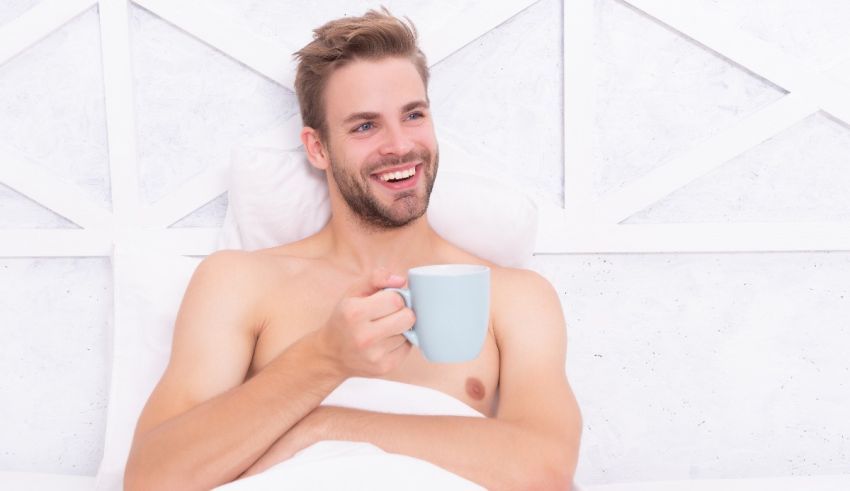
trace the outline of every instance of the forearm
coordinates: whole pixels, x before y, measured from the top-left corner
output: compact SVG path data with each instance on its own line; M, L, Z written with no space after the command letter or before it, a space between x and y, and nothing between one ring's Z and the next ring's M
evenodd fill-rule
M378 413L335 407L318 409L326 413L319 418L317 437L324 440L368 441L388 452L403 454L428 461L479 484L490 490L546 489L569 490L578 450L565 447L561 440L523 427L517 424L496 419L446 416L419 416Z
M256 460L283 434L312 410L337 386L343 381L344 377L329 364L314 356L308 338L294 344L249 381L195 407L136 438L128 463L125 478L125 489L208 489L233 480Z

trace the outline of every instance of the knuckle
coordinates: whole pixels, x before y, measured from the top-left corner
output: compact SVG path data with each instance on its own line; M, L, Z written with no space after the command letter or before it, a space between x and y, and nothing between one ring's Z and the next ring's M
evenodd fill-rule
M380 353L373 351L367 354L366 358L369 363L376 366L380 369L382 362L382 357Z
M398 309L403 309L406 305L404 301L404 300L400 294L394 293L393 305Z
M404 307L404 302L400 294L393 291L382 291L381 294L383 297L381 300L384 306L392 307L396 311Z
M353 340L354 345L358 350L362 350L368 347L371 343L369 336L362 332L354 333Z
M340 309L343 319L349 322L354 322L360 319L362 315L362 306L353 301L349 299L345 299L341 304Z

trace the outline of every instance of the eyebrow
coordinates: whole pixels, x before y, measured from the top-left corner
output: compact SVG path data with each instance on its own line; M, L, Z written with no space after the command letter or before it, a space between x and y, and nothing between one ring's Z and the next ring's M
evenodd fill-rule
M348 124L356 121L365 120L378 119L381 115L376 112L359 112L355 113L352 113L343 120L343 124ZM423 100L417 100L407 104L402 107L402 113L410 111L417 108L428 108L429 104Z
M351 123L355 121L363 120L376 119L380 116L379 113L373 112L358 112L350 115L343 120L343 124L347 124Z
M428 108L429 106L428 102L423 100L417 100L407 104L402 108L402 112L407 112L417 108Z

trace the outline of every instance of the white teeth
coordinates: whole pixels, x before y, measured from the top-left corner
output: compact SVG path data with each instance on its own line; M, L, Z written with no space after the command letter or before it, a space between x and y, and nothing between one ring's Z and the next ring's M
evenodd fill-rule
M415 170L415 166L405 171L390 172L380 175L379 178L383 181L388 181L392 179L395 180L406 178L415 175L416 171Z

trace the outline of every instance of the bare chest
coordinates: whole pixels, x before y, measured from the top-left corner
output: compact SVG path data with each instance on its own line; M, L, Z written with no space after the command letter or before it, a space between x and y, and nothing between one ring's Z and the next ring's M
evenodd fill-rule
M431 364L418 349L414 348L404 362L394 371L386 375L385 379L428 387L450 395L488 416L494 415L499 376L499 354L492 328L488 332L483 349L478 358L469 362L454 364ZM296 291L286 288L275 296L278 300L269 305L264 328L257 341L248 376L256 373L293 343L308 333L319 328L326 322L337 302L342 298L344 289L329 290L318 288L302 288Z

